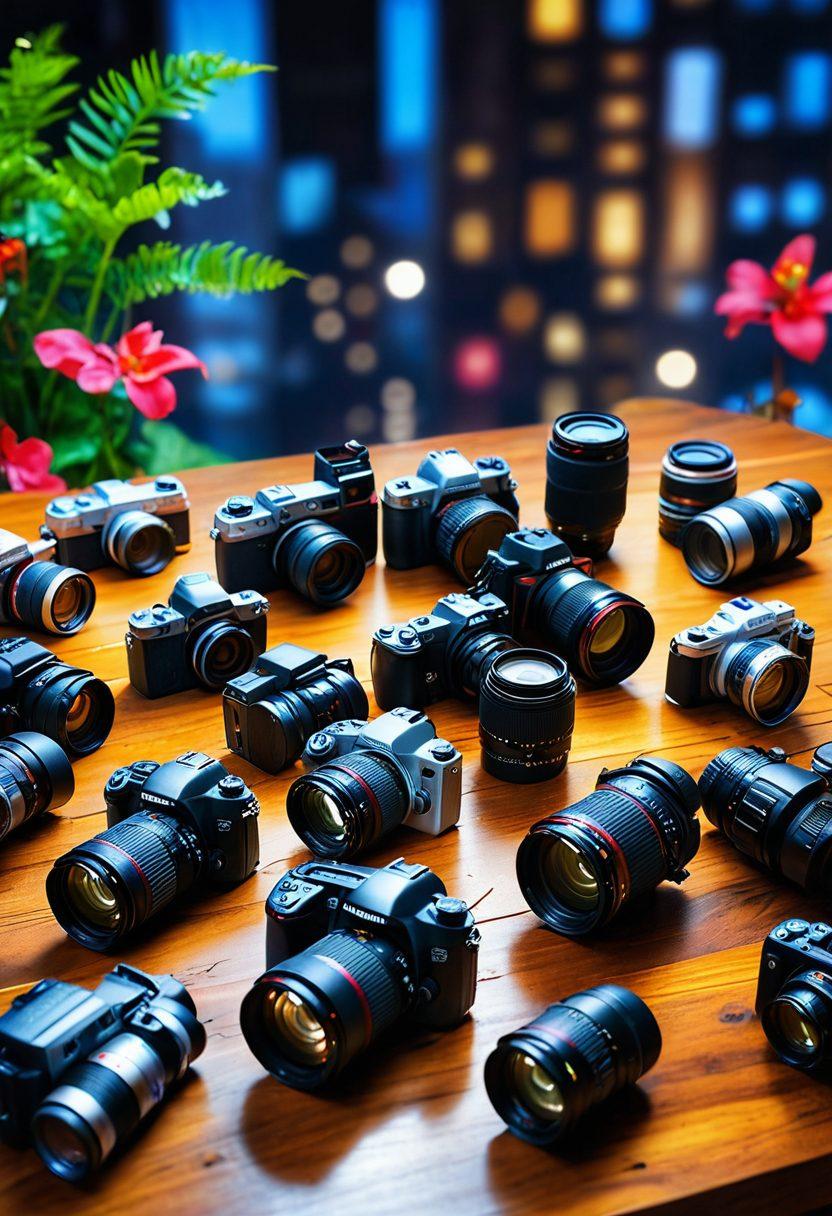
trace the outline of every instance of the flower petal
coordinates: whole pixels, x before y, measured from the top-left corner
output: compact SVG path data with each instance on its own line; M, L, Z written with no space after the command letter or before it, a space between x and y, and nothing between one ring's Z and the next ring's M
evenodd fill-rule
M810 275L814 259L816 243L814 237L808 234L801 234L788 243L779 256L772 270L772 274L775 278L779 273L788 274L790 267L795 264L805 267L804 281Z
M719 296L715 305L715 311L717 315L729 315L751 311L771 311L773 307L772 302L761 300L756 294L746 291L729 291Z
M119 356L126 359L132 358L139 358L146 354L158 349L162 342L163 332L153 330L152 322L144 321L134 327L120 338L116 348Z
M128 398L141 413L148 418L157 420L165 417L176 408L176 391L171 381L161 376L147 383L139 383L132 377L125 377L125 385Z
M827 338L827 327L825 319L822 315L805 315L793 318L778 310L772 314L771 323L775 338L789 353L806 362L814 362L824 348Z
M66 483L48 470L54 455L51 446L39 438L30 437L18 443L14 432L8 427L3 427L3 441L4 471L10 487L13 491L36 490L57 493L66 489ZM9 444L6 432L10 432L14 442Z
M71 329L56 329L41 332L34 337L33 344L36 353L42 364L48 368L54 368L71 379L76 379L78 372L87 362L96 357L92 342L81 332Z
M80 369L76 377L77 384L83 391L92 394L104 394L109 393L119 378L119 370L113 363L106 359L96 356L94 361L89 362Z
M741 259L730 264L726 271L726 281L729 287L735 290L747 292L757 296L759 300L772 299L777 296L778 290L768 270L758 263L747 259Z
M733 311L729 316L724 334L730 339L737 338L746 324L771 324L772 313L758 310Z
M808 308L821 312L832 312L832 272L827 272L819 277L814 284L805 289L804 299Z
M139 367L129 372L130 377L139 382L145 382L177 370L200 369L204 377L208 377L207 369L202 361L194 354L183 347L172 345L164 345L154 352L146 355L141 359Z

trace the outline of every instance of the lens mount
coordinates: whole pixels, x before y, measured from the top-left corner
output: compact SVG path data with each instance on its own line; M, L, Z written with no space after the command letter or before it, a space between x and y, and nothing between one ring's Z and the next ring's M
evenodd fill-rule
M330 761L296 779L287 793L286 807L290 825L315 856L343 860L352 857L373 844L403 822L411 808L410 789L404 772L389 755L365 751L354 751L341 758Z
M565 766L571 744L575 707L575 683L562 659L546 651L518 647L499 653L488 668L481 685L479 703L479 729L483 767L493 775L505 780L520 782L537 782L556 776Z
M118 513L110 518L104 526L101 537L102 547L112 562L131 574L143 577L155 574L166 568L176 554L176 539L173 531L163 518L140 510L130 510Z
M191 637L190 648L191 663L196 677L204 687L211 690L224 688L228 681L250 670L257 658L257 651L251 634L239 625L227 619L218 619L202 625L195 630Z
M275 547L273 562L276 573L300 594L317 604L326 605L338 602L353 593L362 581L366 567L364 554L357 543L331 524L318 520L309 520L294 525L281 534Z
M515 516L486 495L453 500L440 508L436 516L435 544L440 559L466 585L472 584L490 549L498 549L505 536L517 529L518 523Z
M95 587L89 575L78 570L47 561L32 561L21 567L10 587L9 596L9 613L25 625L57 635L71 635L77 633L87 622L93 610L96 599Z

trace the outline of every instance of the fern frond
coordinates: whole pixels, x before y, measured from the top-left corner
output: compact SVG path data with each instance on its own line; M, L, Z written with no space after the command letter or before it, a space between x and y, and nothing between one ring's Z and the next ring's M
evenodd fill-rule
M227 192L221 181L209 184L201 175L173 167L164 171L155 182L146 184L119 200L112 212L115 223L123 229L156 217L167 212L178 204L194 206L203 201L219 197Z
M286 266L283 261L229 242L216 245L206 241L198 245L185 247L168 242L158 242L151 246L140 245L135 252L122 259L114 259L109 268L105 288L111 299L122 309L148 300L176 292L205 293L220 297L275 290L294 278L305 278L304 273Z
M229 58L223 53L168 54L161 65L155 51L131 61L128 76L113 70L98 79L97 84L78 104L87 123L70 122L67 144L73 156L88 169L104 171L115 158L127 151L138 152L146 165L158 159L149 151L157 146L160 132L160 121L166 119L186 119L203 108L215 91L215 84L236 80L255 73L276 70L270 65L254 64Z
M78 89L78 84L66 82L66 78L79 61L76 57L62 52L60 46L62 26L56 25L28 38L28 46L17 45L10 53L8 66L0 68L0 157L18 153L39 155L49 150L49 144L39 137L40 133L72 111L63 104Z

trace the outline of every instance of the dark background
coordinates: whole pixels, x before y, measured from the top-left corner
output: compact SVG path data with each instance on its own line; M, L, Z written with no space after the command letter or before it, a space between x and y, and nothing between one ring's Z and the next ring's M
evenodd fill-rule
M712 310L728 261L746 255L770 264L789 237L810 230L818 237L817 273L832 265L828 194L832 108L832 14L827 0L312 0L92 0L88 3L3 0L0 27L6 48L16 35L64 20L67 46L81 57L84 82L146 50L224 50L239 58L278 63L279 75L255 77L227 89L196 120L168 125L164 163L176 163L226 182L228 197L174 214L170 236L185 241L229 238L278 255L311 275L276 294L223 301L187 296L148 304L139 312L208 362L212 379L180 375L177 421L191 434L238 458L300 450L353 435L369 441L547 419L570 407L606 408L630 394L675 394L736 410L750 392L765 398L773 348L768 330L752 329L730 344ZM789 361L786 382L802 395L796 424L832 433L828 353L813 366ZM667 386L656 363L672 349L693 356L669 361L688 383ZM410 300L390 292L415 287L424 275L424 287ZM388 268L403 260L417 265L389 277Z

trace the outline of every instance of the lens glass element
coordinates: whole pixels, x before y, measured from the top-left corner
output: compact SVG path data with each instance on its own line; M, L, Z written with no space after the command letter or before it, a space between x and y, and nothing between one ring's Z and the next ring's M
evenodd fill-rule
M65 1120L54 1114L38 1116L35 1126L36 1140L38 1151L49 1168L60 1177L79 1178L89 1171L91 1164L89 1148L79 1133Z
M272 988L267 992L264 1002L264 1023L268 1033L286 1055L295 1062L313 1068L324 1061L328 1044L326 1031L310 1007L302 998L292 991Z
M506 656L500 663L499 668L500 676L511 683L523 686L531 686L550 682L560 677L561 673L557 667L544 659L532 658L522 654L520 658L514 658L512 652L508 651Z
M520 1106L527 1110L533 1118L554 1123L560 1118L564 1110L564 1098L561 1090L549 1071L521 1049L512 1049L506 1056L506 1080L513 1096Z
M821 1029L808 1013L787 996L774 1001L769 1010L768 1028L778 1041L777 1045L800 1057L812 1057L822 1048L823 1034Z
M67 868L65 894L73 914L81 921L98 929L114 929L121 917L117 896L111 885L99 874L81 863L74 863Z
M599 899L599 882L587 858L571 841L554 836L541 861L541 878L547 885L553 897L572 911L583 912L596 909Z

